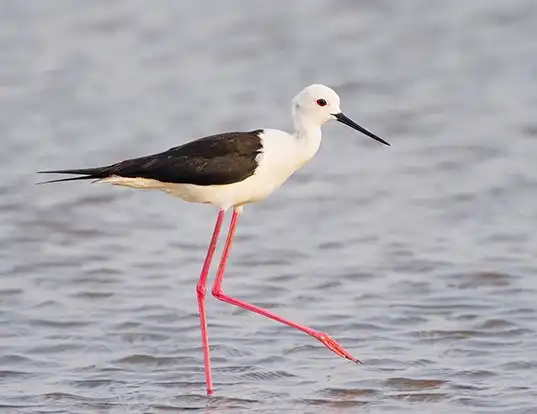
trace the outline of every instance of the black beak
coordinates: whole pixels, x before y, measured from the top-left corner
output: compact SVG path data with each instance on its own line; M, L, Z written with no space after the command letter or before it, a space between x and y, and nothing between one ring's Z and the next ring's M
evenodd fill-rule
M390 144L381 138L370 132L364 128L357 124L345 115L342 113L338 113L336 114L332 114L337 120L338 121L374 139L386 145L390 146Z

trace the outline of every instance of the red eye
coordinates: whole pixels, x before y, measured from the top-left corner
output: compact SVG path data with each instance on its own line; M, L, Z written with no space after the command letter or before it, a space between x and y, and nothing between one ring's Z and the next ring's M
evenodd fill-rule
M325 99L318 99L316 102L319 106L323 107L327 105L327 103Z

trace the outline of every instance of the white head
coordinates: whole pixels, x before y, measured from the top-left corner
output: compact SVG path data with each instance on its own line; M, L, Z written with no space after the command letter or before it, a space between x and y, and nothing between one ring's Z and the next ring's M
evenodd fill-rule
M312 124L319 127L332 120L336 120L353 128L384 144L389 145L387 142L360 126L343 114L340 108L340 99L337 93L332 89L326 86L318 84L314 84L305 88L301 91L293 98L292 105L293 117L296 124Z
M299 117L307 117L320 125L323 125L327 122L336 118L332 114L340 113L340 99L336 92L330 88L326 86L318 84L314 84L305 88L296 95L293 100L293 112Z

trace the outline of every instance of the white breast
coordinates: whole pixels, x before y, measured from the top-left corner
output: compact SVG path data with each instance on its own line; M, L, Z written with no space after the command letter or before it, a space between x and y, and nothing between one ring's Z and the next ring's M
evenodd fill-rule
M210 203L222 209L226 209L261 200L269 195L278 188L297 170L311 159L319 147L320 140L316 145L308 145L294 136L283 131L266 129L261 136L263 150L257 157L258 167L253 175L240 182L224 185L215 185L203 186L188 184L163 183L152 179L134 178L127 178L115 176L100 180L111 184L136 188L159 189L189 202Z

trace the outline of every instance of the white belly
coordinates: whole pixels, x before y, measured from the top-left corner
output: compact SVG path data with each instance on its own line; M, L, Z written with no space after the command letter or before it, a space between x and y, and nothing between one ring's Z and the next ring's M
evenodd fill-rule
M240 182L223 185L212 185L204 186L189 184L164 183L156 180L141 178L129 178L113 176L100 181L116 185L146 189L158 189L189 202L210 203L222 209L227 209L234 206L239 206L264 199L283 184L293 173L311 159L315 152L305 151L303 146L292 136L281 131L273 131L268 138L263 138L263 151L258 156L258 167L253 175Z
M156 180L141 178L129 178L113 176L100 181L117 185L141 189L158 189L189 202L206 203L212 204L222 209L226 209L261 200L266 197L280 186L281 186L288 176L277 179L272 176L268 177L264 174L255 174L240 182L224 185L214 185L204 186L189 184L164 183Z

